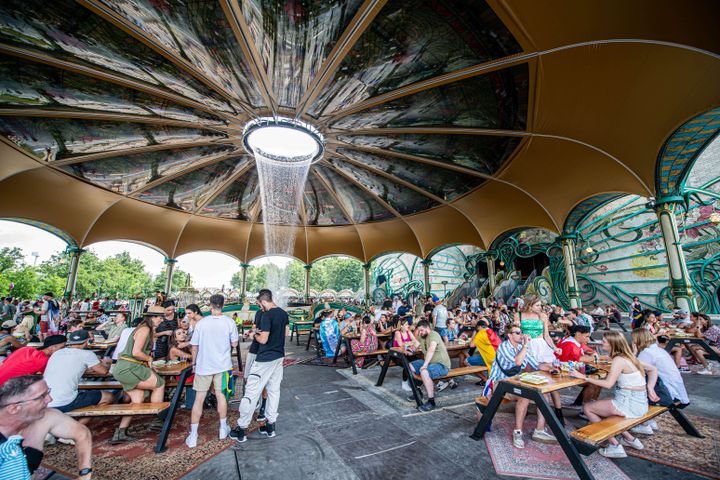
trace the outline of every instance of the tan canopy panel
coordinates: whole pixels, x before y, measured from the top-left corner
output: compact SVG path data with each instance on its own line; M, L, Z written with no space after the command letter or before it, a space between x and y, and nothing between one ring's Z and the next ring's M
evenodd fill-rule
M714 0L683 2L648 0L625 1L327 0L312 2L237 0L158 2L148 0L4 0L0 10L0 216L52 226L81 247L104 240L129 240L150 245L171 257L198 250L222 251L244 261L265 254L258 174L254 158L244 147L243 130L248 121L269 115L297 119L314 126L324 137L324 155L311 165L297 211L298 224L281 227L296 230L294 255L305 263L330 254L348 254L366 262L386 252L407 252L423 258L442 245L464 243L485 249L503 233L521 227L537 227L560 233L574 207L591 198L612 198L620 194L655 196L657 159L671 134L690 119L720 105L720 3Z

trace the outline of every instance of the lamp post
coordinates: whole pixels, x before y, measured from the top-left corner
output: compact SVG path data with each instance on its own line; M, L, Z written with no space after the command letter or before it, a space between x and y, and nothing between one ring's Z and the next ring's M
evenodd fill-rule
M444 299L447 295L447 286L448 282L447 280L443 280L441 283L443 284L444 292Z

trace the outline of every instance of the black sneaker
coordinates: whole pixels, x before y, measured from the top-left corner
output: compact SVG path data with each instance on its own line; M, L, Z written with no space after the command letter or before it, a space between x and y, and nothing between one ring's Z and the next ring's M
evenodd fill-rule
M428 412L433 410L437 407L435 405L429 402L427 402L417 408L421 411L426 412Z
M235 440L239 443L244 443L247 439L244 428L236 427L229 433L229 437L234 439Z
M410 396L406 397L406 400L410 402L415 402L416 400L414 396L412 395L408 395ZM419 399L422 401L423 399L423 394L420 392L418 392Z
M269 438L272 438L276 436L275 429L275 424L273 423L267 423L259 427L259 433L265 435Z

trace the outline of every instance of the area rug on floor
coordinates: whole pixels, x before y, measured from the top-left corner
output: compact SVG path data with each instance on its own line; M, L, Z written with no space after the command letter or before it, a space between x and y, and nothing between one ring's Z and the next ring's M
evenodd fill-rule
M684 431L668 412L656 418L660 430L651 436L638 435L645 448L641 451L626 449L628 454L654 462L695 473L715 479L720 479L720 420L688 415L690 420L705 438L701 439L689 436Z
M158 437L158 433L148 431L143 427L151 421L150 417L135 417L131 426L131 433L141 439L136 443L110 446L109 442L119 421L117 417L92 419L88 426L93 434L93 480L168 480L180 478L200 464L207 461L235 443L232 439L218 440L219 423L216 412L205 411L200 424L198 446L191 450L183 443L189 430L190 412L179 410L176 415L174 425L169 434L166 451L160 454L154 453L154 448ZM71 478L76 478L77 465L74 447L63 445L47 445L45 451L43 466L56 471ZM236 426L237 410L231 408L227 424ZM258 426L254 421L247 431L254 432Z
M512 444L512 432L514 425L514 414L499 414L494 417L492 425L492 432L488 432L484 438L497 475L503 475L553 480L575 480L579 478L559 445L552 445L535 442L530 440L530 435L535 425L536 418L532 416L526 420L523 430L525 434L525 449L515 449ZM583 457L592 474L598 479L630 480L612 461L595 453L591 456Z

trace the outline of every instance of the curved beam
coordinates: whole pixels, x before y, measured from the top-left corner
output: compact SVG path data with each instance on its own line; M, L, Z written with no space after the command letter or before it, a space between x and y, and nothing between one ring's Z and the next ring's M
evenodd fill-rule
M249 28L245 20L237 0L220 0L220 4L228 22L243 53L249 61L251 71L259 87L259 91L271 112L273 117L277 116L277 102L271 87L270 81L264 68L262 59L255 45Z
M330 183L320 172L315 169L310 169L318 179L324 186L348 220L353 226L359 239L363 253L363 262L366 257L366 252L363 240L356 223L353 217L332 187Z
M482 63L477 65L428 79L376 96L346 107L327 116L322 118L319 124L327 125L347 115L409 95L468 78L525 62L531 59L549 55L571 49L597 46L606 44L627 43L650 44L682 49L710 56L720 61L720 55L706 50L672 42L642 39L605 39L574 43L553 48L542 51L516 54Z
M218 127L200 123L178 120L165 117L160 118L151 116L121 114L115 113L57 110L27 109L17 108L12 108L4 109L0 108L0 116L38 117L47 118L62 118L126 122L158 125L162 125L211 130L226 134L226 130Z
M387 2L387 0L365 0L346 29L340 37L304 93L298 104L295 119L305 114L308 108L317 97L325 86L333 77L337 69L345 57L355 45L364 32Z
M127 196L135 198L139 194L145 191L156 187L171 180L175 179L186 174L219 162L231 157L239 155L239 151L235 149L235 151L218 155L212 156L202 161L194 163L183 169L172 174L161 177L128 193Z
M207 77L204 73L200 71L189 61L177 56L174 52L168 49L120 14L116 12L111 8L96 0L75 0L80 4L107 21L139 41L149 48L162 56L182 70L189 74L209 88L223 97L230 102L239 105L247 114L252 114L250 108L245 101Z
M193 212L193 216L198 214L202 209L211 202L223 191L227 188L234 182L247 172L255 165L251 159L246 165L215 188L205 201L200 204ZM237 154L237 151L234 153Z
M336 138L341 135L384 135L407 134L455 134L478 135L503 136L521 136L529 134L525 131L481 128L443 127L395 127L393 128L374 128L346 130L334 129L329 129L329 133L324 134L326 138Z
M108 151L85 155L81 155L62 160L57 160L45 164L52 167L63 166L90 161L127 155L147 153L158 151L189 148L214 145L222 145L224 144L236 146L234 142L227 142L228 139L220 139L220 141L216 140L209 140L194 142L186 142L173 144L171 143L153 145L128 149L123 149Z
M412 233L414 238L415 238L418 249L422 254L423 250L418 237L414 230L401 214L388 203L369 189L364 185L345 173L344 171L338 169L333 165L325 160L321 160L320 163L333 171L351 183L365 192L373 198L396 217L402 221Z
M427 191L410 182L404 180L398 177L376 168L355 160L339 152L335 152L335 155L348 162L373 174L381 176L393 182L401 185L437 202L454 210L467 220L468 222L475 230L479 238L484 242L482 235L472 220L460 209L450 202Z
M87 66L59 59L49 55L20 48L0 43L0 53L23 59L45 64L61 69L70 71L136 90L154 96L161 97L176 103L198 109L226 119L235 119L235 117L225 112L215 110L199 102L165 90L159 87L150 86L137 81L128 79Z

